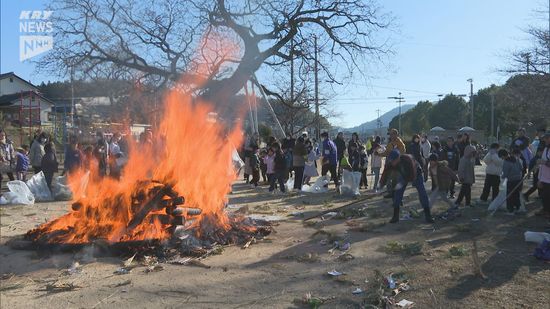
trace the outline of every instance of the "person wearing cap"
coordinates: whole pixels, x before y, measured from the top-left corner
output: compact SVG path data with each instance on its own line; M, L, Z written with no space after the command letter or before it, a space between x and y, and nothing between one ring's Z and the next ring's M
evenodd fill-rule
M331 141L327 132L320 133L323 140L322 145L322 166L321 175L326 177L327 172L330 172L332 180L334 181L337 191L339 188L339 182L337 173L338 153L337 147L333 141ZM328 188L328 184L324 186Z
M424 210L425 218L426 222L430 223L434 222L430 211L428 195L425 189L423 180L422 169L411 155L405 154L401 154L399 150L395 149L387 155L387 163L380 180L380 185L382 186L388 183L391 177L394 192L393 199L393 216L389 223L397 223L399 220L400 207L402 203L403 197L407 185L410 181L418 193L420 202Z
M438 155L432 152L428 159L429 169L429 173L432 180L432 185L433 189L429 199L430 201L430 209L433 205L438 199L440 199L447 203L450 207L454 206L453 202L449 199L447 193L450 187L451 183L458 181L457 175L453 170L448 167L448 162L444 160L440 161Z
M519 149L521 153L521 155L525 164L524 167L525 171L526 171L533 157L533 154L529 148L530 143L530 139L526 136L526 132L525 128L520 128L517 132L517 136L512 142L510 149L512 151L515 149Z
M539 194L541 195L543 208L537 215L542 216L550 220L550 132L546 132L543 136L541 143L544 142L544 149L541 154L539 170L538 179L538 187L540 190Z

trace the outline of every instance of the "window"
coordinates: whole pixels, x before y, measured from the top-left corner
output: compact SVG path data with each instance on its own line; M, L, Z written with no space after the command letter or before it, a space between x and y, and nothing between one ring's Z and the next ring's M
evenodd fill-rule
M9 79L12 84L13 82L13 78L11 76Z

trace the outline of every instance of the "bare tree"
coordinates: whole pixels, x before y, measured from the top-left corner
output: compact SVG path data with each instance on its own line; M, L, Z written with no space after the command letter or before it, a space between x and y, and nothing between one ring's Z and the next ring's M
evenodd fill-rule
M176 85L182 76L187 77L183 84L192 86L196 92L209 99L223 98L237 93L256 71L263 65L277 67L295 57L309 62L313 61L311 39L314 35L327 45L326 51L329 61L318 64L331 80L337 81L335 74L342 66L330 65L337 62L346 66L348 73L359 66L361 61L384 55L389 49L386 36L379 34L391 25L391 17L380 12L373 0L214 0L154 0L148 1L122 0L53 0L50 7L54 12L55 42L54 51L40 60L40 66L62 73L69 65L84 75L101 72L108 68L115 68L130 78L138 78L161 87ZM295 53L289 53L291 40L297 46Z
M539 25L529 25L524 31L527 35L527 39L530 43L532 47L517 50L512 52L509 58L509 66L503 70L506 74L528 73L550 75L550 18L548 8L544 10L536 11L535 14L541 16L544 22Z

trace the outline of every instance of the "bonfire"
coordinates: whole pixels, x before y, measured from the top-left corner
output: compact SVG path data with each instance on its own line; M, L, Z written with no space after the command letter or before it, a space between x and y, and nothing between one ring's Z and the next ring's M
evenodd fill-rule
M93 166L88 170L82 170L71 174L68 180L73 193L73 200L67 214L37 227L26 234L26 239L38 246L80 246L100 242L113 246L123 244L149 244L180 249L187 252L210 248L215 245L246 243L253 238L268 234L271 230L267 223L255 221L241 216L228 214L225 208L232 183L237 176L232 164L232 154L236 146L242 143L241 125L228 129L223 123L211 121L212 105L175 90L166 95L163 120L155 133L153 145L130 143L130 154L120 179L116 180L108 177L99 177L97 168Z

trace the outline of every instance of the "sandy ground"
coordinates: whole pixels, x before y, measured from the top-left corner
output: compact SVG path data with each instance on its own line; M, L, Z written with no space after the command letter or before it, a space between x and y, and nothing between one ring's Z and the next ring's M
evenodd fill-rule
M321 306L328 308L360 308L375 288L375 274L404 273L408 277L410 288L395 297L396 301L405 299L415 302L415 308L550 308L550 264L539 261L531 255L536 245L522 240L525 230L544 231L550 229L549 222L533 215L540 207L540 200L527 204L529 212L523 216L507 216L501 213L489 218L484 207L462 209L462 216L451 221L437 220L435 225L425 224L421 218L385 225L391 215L390 200L379 197L357 203L356 207L366 207L366 216L350 219L311 220L307 225L302 222L303 217L350 202L354 198L337 196L334 191L320 194L269 195L264 188L256 191L240 182L235 184L230 204L248 206L248 213L281 216L284 220L277 223L273 234L246 249L235 246L226 247L222 254L211 256L202 261L211 268L162 264L163 270L146 273L144 267L138 267L123 275L112 274L121 264L123 257L92 257L86 252L46 254L14 250L4 244L10 239L23 234L33 227L68 211L67 203L42 203L31 206L4 206L0 208L1 308L308 308L299 301L306 293L329 299ZM402 243L419 242L423 245L421 255L393 254L382 249L394 240ZM330 252L331 242L336 237L351 243L348 253L354 258L345 262L338 258L343 252L337 250ZM474 236L477 241L481 268L487 280L475 275L471 254ZM419 208L416 190L409 188L406 193L405 207ZM46 288L53 283L59 285L65 283L78 287L69 291L53 293ZM465 256L451 257L449 249L453 246L467 250ZM473 196L477 198L483 179L479 167ZM75 260L80 263L81 272L69 275L66 271ZM333 269L347 274L336 279L326 274ZM447 206L442 203L435 205L434 214L443 212ZM365 293L355 295L351 292L359 286ZM357 231L352 228L358 225L367 227Z

